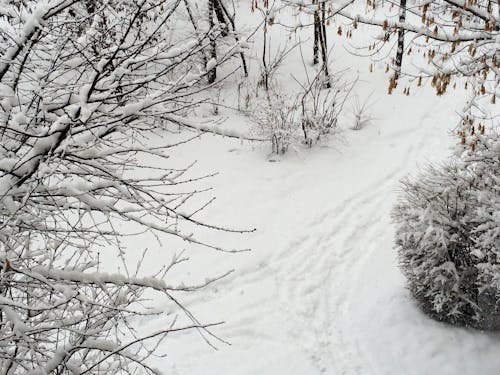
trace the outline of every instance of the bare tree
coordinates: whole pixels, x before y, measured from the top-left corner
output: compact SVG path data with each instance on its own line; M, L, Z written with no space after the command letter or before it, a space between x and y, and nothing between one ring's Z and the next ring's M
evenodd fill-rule
M402 53L419 54L424 57L425 65L420 65L419 71L410 72L419 86L425 78L430 80L438 95L445 93L453 82L454 78L466 77L468 85L474 85L476 94L490 96L492 102L496 101L496 87L498 87L499 53L495 44L500 31L499 4L488 0L434 0L430 1L418 1L409 8L401 1L398 16L387 16L383 3L374 8L372 15L354 13L349 8L341 10L339 14L351 20L351 28L360 23L381 27L386 33L370 48L375 51L380 50L384 44L390 43L392 35L397 35L398 40L397 44L398 48L394 69L399 70L398 61L402 61ZM403 48L403 37L404 33L410 36L408 45ZM390 85L395 87L396 83L393 78Z
M209 37L211 41L208 53L210 59L217 60L217 48L221 37L228 37L230 33L238 45L240 41L240 39L235 29L234 15L231 15L222 1L223 0L209 0L207 3L207 16L209 28ZM208 76L208 83L214 83L217 77L217 72L216 67L211 67ZM248 75L246 60L243 52L240 49L239 54L245 77ZM185 3L192 21L192 22L196 30L196 23L192 17L192 13L188 1L185 0Z
M342 9L352 3L355 0L350 0L338 9L334 10L332 1L326 0L313 0L310 2L305 2L290 0L283 0L281 6L286 7L292 7L296 9L301 13L312 17L312 24L307 23L305 24L300 23L300 27L307 27L312 25L314 38L313 47L313 64L319 63L319 56L321 52L321 59L322 63L321 67L325 77L324 84L328 89L331 85L329 80L330 76L328 64L328 59L329 55L326 28L330 23L331 19L338 13L339 9ZM341 26L338 30L340 34L342 31Z
M188 258L179 254L150 277L141 276L140 269L130 270L123 256L122 235L129 234L116 223L128 223L148 232L179 238L188 243L222 251L236 252L197 239L192 233L198 226L227 232L232 230L202 222L195 217L209 202L187 211L184 207L201 191L190 185L205 176L188 177L189 167L178 169L168 167L168 150L190 138L153 147L149 141L171 123L184 124L180 119L202 101L208 67L199 61L199 56L217 34L194 34L189 24L180 26L178 12L181 1L114 1L102 2L68 0L14 1L1 11L3 26L0 45L0 267L0 374L35 373L158 373L146 360L163 339L178 330L195 329L208 341L214 339L208 325L200 323L179 301L175 293L199 289L225 275L219 275L199 285L170 285L167 280L170 271ZM156 332L143 333L132 324L133 317L165 313L147 308L143 293L160 293L178 313L173 315L168 326ZM98 251L114 251L123 262L123 272L119 274L104 273ZM211 66L219 64L232 54L229 48ZM136 177L137 169L147 177ZM147 160L155 160L155 165L148 164ZM178 319L180 313L189 319Z
M315 48L313 53L316 62L319 49L317 44L321 37L320 26L321 22L320 15L327 8L326 20L351 21L346 25L339 25L338 34L350 37L359 24L375 26L383 31L375 41L367 47L374 54L379 51L387 52L383 47L396 45L397 49L393 65L395 73L390 82L390 90L396 86L397 82L396 76L400 76L403 54L419 54L424 58L425 64L420 64L418 71L406 71L417 85L421 85L423 80L429 79L437 94L441 95L447 91L454 78L466 77L469 85L473 84L477 95L489 95L493 104L496 100L500 62L500 56L496 45L500 30L499 3L491 0L418 0L409 7L405 0L400 1L397 13L391 12L393 3L374 0L361 1L349 0L339 2L330 0L305 2L297 0L282 0L284 5L294 7L304 14L310 14L315 18L311 24L300 23L300 27L315 26ZM357 13L352 6L366 3L365 13Z
M312 4L315 8L313 11L314 36L313 53L313 64L317 64L319 61L319 53L321 50L322 68L325 78L325 83L326 87L330 87L329 77L328 60L328 47L326 29L326 25L328 21L326 13L325 1L312 0Z
M236 30L235 21L235 13L231 14L228 9L226 5L224 4L223 0L216 0L215 6L220 24L225 24L226 29L231 31L233 33L235 41L240 44L240 38ZM239 54L245 78L248 76L248 70L245 56L242 50Z

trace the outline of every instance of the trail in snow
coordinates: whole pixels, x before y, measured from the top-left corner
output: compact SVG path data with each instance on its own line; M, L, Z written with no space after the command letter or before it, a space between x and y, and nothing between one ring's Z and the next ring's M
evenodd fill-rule
M415 158L415 151L420 149L428 136L427 132L422 132L415 144L410 143L400 156L400 162L390 171L382 171L379 179L363 190L347 197L342 202L320 214L310 223L303 228L305 235L286 249L284 254L280 254L284 261L279 282L282 302L292 318L287 322L292 336L304 347L321 373L346 373L353 374L368 373L367 361L346 324L349 320L349 300L354 286L359 283L359 266L377 250L378 239L387 229L388 204L384 205L399 180L407 169L407 163ZM402 133L407 136L414 132L410 129ZM400 134L392 134L391 138L398 137Z

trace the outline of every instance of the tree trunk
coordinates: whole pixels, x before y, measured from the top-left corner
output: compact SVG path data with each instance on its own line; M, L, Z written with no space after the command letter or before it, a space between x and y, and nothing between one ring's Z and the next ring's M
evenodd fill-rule
M221 32L222 37L226 37L228 34L229 29L228 28L228 24L225 18L224 12L220 0L213 0L215 14L219 23L221 26L222 31Z
M324 72L326 84L324 85L328 88L331 87L329 74L328 67L328 54L327 50L326 27L326 17L325 4L324 0L321 4L321 12L320 33L319 31L321 49L323 65L322 68Z
M319 44L320 34L321 30L320 23L319 9L315 9L314 14L314 36L313 57L313 63L314 65L318 63L319 61ZM318 4L318 0L313 0L313 4L317 5Z
M263 77L262 76L263 80L264 87L265 89L268 96L269 86L269 73L266 61L267 45L267 12L266 14L263 29L264 36L263 39L263 50L262 54L263 72L264 76Z
M221 9L227 20L234 34L235 41L238 43L239 42L239 38L236 34L234 18L234 14L233 16L229 13L222 0L216 0L219 8ZM248 75L248 71L245 57L243 52L239 52L240 56L241 59L245 77L249 76Z
M211 59L217 59L216 46L214 24L214 15L215 7L214 2L217 0L208 0L208 12L209 30L210 50L209 55ZM210 84L215 82L216 78L216 67L213 67L208 73L207 78L208 76L208 83Z
M199 28L192 11L189 3L188 0L183 0L189 17L191 23L192 23L195 33L196 37L200 37ZM207 57L205 52L203 52L202 55L202 60L205 67L207 64Z
M401 72L402 63L404 50L404 39L405 33L403 28L399 28L398 33L398 40L397 49L394 67L395 67L395 73L394 77L397 81ZM405 22L406 14L406 4L407 0L400 0L399 11L399 22Z

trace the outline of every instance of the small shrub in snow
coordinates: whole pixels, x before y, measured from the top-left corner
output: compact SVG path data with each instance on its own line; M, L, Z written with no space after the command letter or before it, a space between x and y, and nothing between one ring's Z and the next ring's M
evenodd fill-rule
M298 127L297 122L297 105L296 101L290 101L280 94L275 94L264 104L251 114L251 117L257 126L256 131L259 135L266 139L270 140L272 147L272 153L278 154L282 154L286 153L290 145L300 143L300 135L297 131Z
M310 147L317 142L323 137L331 133L337 129L339 117L343 110L344 104L353 86L342 81L338 75L326 77L320 72L300 95L300 117L301 127L304 138L304 143Z
M473 151L466 152L456 161L439 168L429 168L416 179L403 181L403 193L393 212L393 218L396 224L396 241L401 269L408 280L409 288L424 310L435 318L452 323L486 329L500 329L500 141L497 135L478 135Z
M360 130L369 125L373 122L374 118L370 110L372 103L370 103L370 97L367 97L362 103L356 95L351 108L351 113L353 124L351 128L353 130Z
M290 146L296 146L302 144L311 147L323 138L337 129L339 117L343 110L344 105L353 85L347 85L337 76L329 80L332 88L324 89L325 83L321 71L307 86L303 86L303 91L295 96L287 96L277 90L266 91L266 98L255 102L249 113L252 120L256 123L259 136L270 140L272 145L272 152L278 154L284 154Z

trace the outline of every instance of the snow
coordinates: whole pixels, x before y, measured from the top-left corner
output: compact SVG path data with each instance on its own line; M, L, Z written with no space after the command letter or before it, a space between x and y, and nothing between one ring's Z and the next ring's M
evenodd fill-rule
M47 362L43 368L39 368L31 372L30 371L30 375L45 375L49 374L56 369L58 365L62 362L67 354L67 352L72 348L70 345L64 346L64 345L58 349L53 357L47 361Z
M448 136L443 128L439 139L433 139L434 122L417 118L414 128L399 129L400 123L393 120L356 134L346 134L349 146L341 155L332 148L277 163L267 163L244 147L215 140L209 146L198 144L212 160L223 177L216 187L219 201L216 208L231 207L224 212L235 225L243 223L258 225L257 233L245 242L253 249L252 255L229 263L236 268L235 276L212 291L212 301L200 298L195 311L206 319L224 319L228 323L218 334L233 344L215 351L201 344L193 348L194 336L180 344L177 340L166 348L180 374L403 374L497 374L500 364L497 354L500 347L500 336L445 325L433 321L420 312L404 287L404 281L397 268L393 249L393 230L389 220L389 212L394 202L398 179L416 167L416 161L424 162ZM212 269L210 263L193 273ZM227 152L230 146L237 148L242 153ZM211 219L221 219L222 212Z
M438 162L449 154L449 128L441 125L453 118L456 98L449 96L440 99L421 91L409 99L397 94L388 97L383 93L377 95L376 122L359 131L344 130L343 141L332 139L321 147L296 154L292 151L277 162L271 163L266 160L267 146L208 135L177 150L175 157L187 161L194 155L200 155L199 170L212 170L220 172L211 182L218 199L204 216L211 221L238 227L257 227L257 232L238 239L251 248L253 252L228 258L207 253L190 255L189 272L194 275L204 275L234 268L235 272L228 278L203 291L189 303L189 307L201 321L227 321L216 333L232 345L219 345L216 352L195 335L173 337L160 348L170 356L154 365L179 374L334 374L398 375L441 374L497 374L500 367L500 335L455 327L433 321L420 311L405 288L405 282L397 267L393 245L394 232L389 216L397 194L399 179L430 161ZM161 319L148 322L147 326L153 329L165 323ZM227 126L234 127L239 119L229 118ZM212 233L206 236L212 240L219 237ZM155 262L163 255L158 251Z
M178 57L196 47L200 42L194 39L193 39L185 41L182 45L172 47L167 51L163 53L162 53L158 56L163 59L169 59Z
M27 37L33 33L35 29L42 27L44 23L44 16L49 12L51 4L46 1L41 1L30 15L30 16L25 19L22 32L22 37Z
M209 60L206 65L206 71L209 71L213 69L217 64L217 63L216 59L213 58Z
M89 273L65 270L51 269L44 267L36 267L31 270L38 275L55 280L69 280L73 282L83 282L99 284L102 283L112 283L116 285L144 285L160 291L163 291L176 288L166 285L164 281L151 277L137 278L139 277L128 277L119 274L97 273ZM72 295L71 290L61 290L65 295L70 296Z
M119 347L118 346L115 341L107 340L97 340L87 339L82 346L83 347L94 348L98 348L101 350L110 352L115 350Z
M138 102L131 103L124 106L122 114L125 117L138 114L143 110L153 104L153 100L148 98L148 99L143 100Z
M386 96L387 78L380 70L368 75L367 61L349 55L339 45L332 53L335 70L350 67L347 76L361 75L355 92L362 97L374 92L373 121L358 131L349 130L353 124L344 118L341 125L343 131L311 149L300 148L280 157L268 156L270 145L260 142L249 142L248 119L221 106L219 117L227 117L226 123L214 125L175 115L164 115L166 119L202 133L197 140L172 148L171 162L186 165L197 159L195 171L201 174L219 172L217 176L201 182L199 188L212 188L218 198L208 209L197 214L205 221L233 228L258 228L255 232L235 237L219 231L198 231L177 239L171 238L176 232L153 222L148 225L164 232L158 234L165 245L159 246L153 237L124 237L131 265L143 247L153 247L152 253L144 261L145 273L171 261L172 251L190 248L189 259L173 280L162 281L151 277L127 277L113 273L87 273L38 267L31 271L50 279L69 279L74 282L113 283L120 285L144 285L160 291L179 289L178 285L210 285L181 298L200 322L227 322L211 331L232 345L216 342L216 351L196 334L174 334L162 343L158 351L169 355L151 359L153 365L167 373L197 375L233 374L238 375L313 374L408 375L431 374L497 375L500 371L500 334L455 327L434 321L421 312L405 287L405 281L397 266L390 212L396 200L400 179L430 162L438 162L448 155L453 141L449 134L456 122L455 112L462 103L459 95L452 93L439 98L425 87L406 98L399 90L391 96ZM90 185L75 182L60 186L89 206L109 211L114 201L90 196ZM40 139L19 171L26 174L65 125L62 117L51 129L52 134ZM281 75L284 92L295 92L297 87L290 75L303 70L299 56L291 54ZM0 202L13 212L17 209L8 193L15 183L10 175L0 176ZM232 249L251 248L251 252L232 254L190 247L192 242L206 242ZM122 116L142 115L154 102L150 99L123 106ZM141 321L140 331L156 331L168 326L167 318L159 317ZM160 57L173 60L198 44L198 40L189 40L182 47L170 48ZM81 120L85 121L95 108L86 103L89 88L89 84L80 90ZM50 373L64 357L69 346L60 349L38 374ZM19 335L28 328L7 306L1 307ZM86 345L110 351L116 348L113 343L88 339ZM1 158L0 171L14 167L11 159ZM7 102L12 99L8 88L0 86L0 94ZM234 99L234 87L222 91L221 98ZM158 137L153 143L171 142L175 134L168 133L164 138ZM114 255L103 254L104 264L115 264ZM123 206L121 212L132 220L140 220L127 212L131 209ZM184 78L187 83L199 78L199 74L191 73ZM37 27L41 20L39 16L30 22L30 28ZM331 42L336 44L335 29L330 28ZM22 125L25 121L20 114L12 120ZM72 289L59 290L68 298L72 296ZM272 26L269 33L280 34L280 28ZM194 281L190 284L175 283L175 279ZM215 61L210 59L205 68L210 71ZM227 275L221 280L214 282L214 275ZM86 140L82 137L74 137L80 144ZM162 308L165 301L153 301ZM249 45L247 41L240 41L242 48ZM96 156L89 151L80 156ZM250 66L255 76L258 67ZM78 64L73 58L68 64Z
M3 313L4 313L7 320L12 323L13 327L13 332L17 335L23 335L27 330L28 332L29 328L15 311L4 305L0 307Z
M231 344L216 344L216 351L195 334L173 336L159 347L168 357L155 360L151 364L171 373L197 375L353 374L370 375L471 374L497 375L500 370L500 334L450 326L430 319L417 306L405 287L405 281L397 265L390 212L397 198L400 179L431 162L438 163L450 154L454 139L449 135L457 121L456 112L463 103L457 92L437 98L429 87L413 91L410 97L402 96L400 87L392 96L386 96L387 80L381 69L368 74L368 62L349 56L340 46L332 52L334 70L350 69L346 74L361 77L355 91L362 98L374 92L373 121L361 130L352 131L348 119L342 122L343 133L310 150L289 151L284 157L268 156L270 145L243 141L248 133L247 118L220 108L220 115L228 118L224 124L214 127L196 124L190 119L171 117L174 123L182 122L199 131L230 136L222 137L209 134L173 150L171 161L187 162L198 158L197 171L219 171L206 185L213 188L218 200L200 216L206 221L238 228L257 228L256 232L235 239L218 232L196 233L197 239L220 243L227 248L250 247L252 252L230 255L207 251L192 251L181 278L200 278L234 269L226 278L186 298L190 311L202 322L226 321L224 325L211 331ZM288 58L281 76L284 91L298 90L289 74L300 74L303 68L299 56ZM144 266L153 269L161 259L167 264L170 258L167 248L184 248L184 244L173 241L153 251ZM143 329L153 331L168 324L161 318L143 321ZM129 239L129 249L144 248L144 243ZM334 29L330 29L331 43L337 43ZM280 34L280 29L273 26L269 31ZM231 92L229 88L227 99L231 103Z

